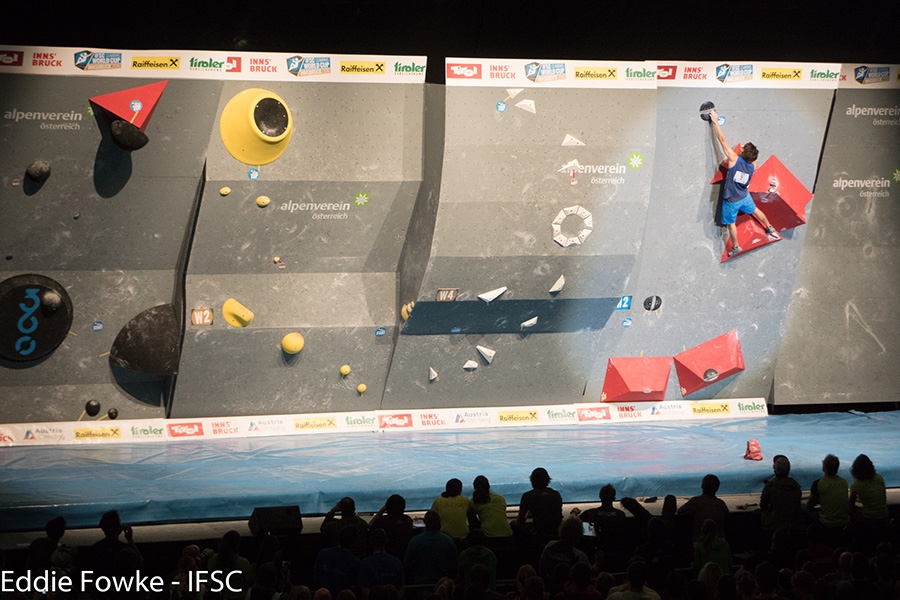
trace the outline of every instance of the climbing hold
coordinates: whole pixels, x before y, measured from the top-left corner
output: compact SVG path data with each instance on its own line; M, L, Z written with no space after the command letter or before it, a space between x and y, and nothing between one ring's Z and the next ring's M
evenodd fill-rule
M220 134L226 150L236 159L245 164L257 166L268 164L279 158L286 149L290 141L292 133L292 120L291 113L282 99L271 91L257 88L250 88L240 92L231 99L223 109L220 121Z
M366 384L362 383L357 386L357 390L360 395L364 394L367 389L367 388Z
M563 288L566 282L564 275L561 275L554 284L549 290L549 293L556 293L560 292Z
M478 368L478 363L473 360L468 360L463 366L463 370L473 371Z
M117 119L111 123L111 132L113 140L122 150L133 151L141 149L149 142L149 138L141 129L125 120Z
M478 298L488 303L495 299L505 292L508 288L504 286L478 295Z
M288 354L297 354L303 349L305 342L304 337L299 332L292 332L284 336L281 342L281 346L284 352Z
M401 316L404 321L408 320L415 305L415 302L411 302L401 307Z
M29 165L26 170L26 176L37 183L43 183L51 176L51 168L50 163L44 160L36 160Z
M115 408L110 408L107 413L107 416L112 420L118 419L117 418L119 414L117 409Z
M343 378L350 374L351 370L351 369L350 365L346 364L340 367L340 374L341 374Z
M429 367L429 381L433 382L439 379L438 374L432 367Z
M260 195L256 200L256 204L260 207L264 207L268 206L270 202L270 198L268 196Z
M101 408L101 404L95 400L91 400L85 403L85 411L89 416L93 417L98 415Z
M495 354L496 354L496 351L486 347L477 344L476 349L481 355L488 364L491 364Z
M234 327L245 327L251 323L254 317L254 313L233 298L229 298L223 305L222 312L225 319L228 323Z
M520 330L528 329L536 325L538 321L538 317L536 316L532 318L525 321L520 324Z
M229 195L232 191L230 187L226 186L221 188L220 188L219 192L222 197Z
M700 105L700 118L705 121L709 122L711 120L709 113L716 107L712 101L707 101Z

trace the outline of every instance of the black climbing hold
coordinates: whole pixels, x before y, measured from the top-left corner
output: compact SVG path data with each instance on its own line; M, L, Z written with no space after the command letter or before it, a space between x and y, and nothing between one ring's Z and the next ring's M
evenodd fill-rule
M113 139L117 146L125 150L132 151L137 150L143 147L148 143L149 139L146 134L133 124L121 119L117 119L111 123L111 131Z

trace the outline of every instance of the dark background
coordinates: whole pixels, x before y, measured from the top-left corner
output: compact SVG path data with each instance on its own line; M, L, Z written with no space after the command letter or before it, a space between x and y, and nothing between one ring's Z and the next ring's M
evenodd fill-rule
M797 0L742 2L689 2L577 0L544 1L438 0L203 0L183 2L143 0L59 0L51 2L16 2L0 8L0 44L129 49L189 49L376 54L428 55L428 82L443 82L443 57L477 57L614 60L712 60L900 63L900 1L888 0L839 3Z

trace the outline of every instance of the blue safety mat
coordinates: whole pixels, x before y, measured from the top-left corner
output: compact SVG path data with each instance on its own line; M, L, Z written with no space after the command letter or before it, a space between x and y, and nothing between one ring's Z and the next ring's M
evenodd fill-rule
M534 466L546 467L566 502L595 502L601 485L612 482L621 496L697 495L703 474L716 473L721 480L720 494L743 494L761 491L764 479L772 474L772 455L785 454L792 460L792 474L806 490L821 473L821 459L830 452L842 459L840 474L849 480L849 466L859 453L868 454L890 488L900 486L900 412L787 415L736 421L698 421L547 428L488 429L455 431L331 434L139 444L0 448L0 531L40 530L50 517L65 515L70 527L96 526L102 513L116 507L126 523L151 523L246 519L255 507L299 505L303 514L325 513L345 494L355 498L359 512L375 512L391 493L404 495L409 510L426 510L450 477L462 479L468 496L473 478L482 473L490 479L493 491L503 494L513 506L530 486L527 479ZM748 440L758 439L765 460L753 461L743 459Z

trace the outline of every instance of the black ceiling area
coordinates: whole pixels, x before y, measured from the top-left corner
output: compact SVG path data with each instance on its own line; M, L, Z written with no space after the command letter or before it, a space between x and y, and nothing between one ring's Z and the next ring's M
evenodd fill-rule
M238 50L268 52L310 52L424 55L429 57L428 82L443 82L443 57L528 58L604 60L747 60L760 61L900 63L900 1L885 0L838 3L804 0L741 2L689 2L585 0L270 0L218 0L139 2L100 0L93 2L7 3L0 17L0 44L132 49Z

